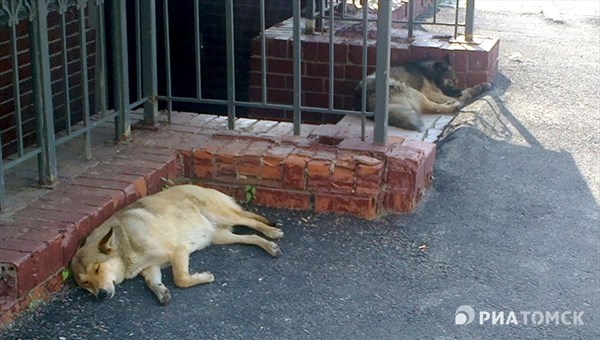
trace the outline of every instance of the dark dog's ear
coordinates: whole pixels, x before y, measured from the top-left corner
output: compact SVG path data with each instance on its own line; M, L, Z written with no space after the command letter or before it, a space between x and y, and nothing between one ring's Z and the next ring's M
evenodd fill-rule
M442 60L448 64L450 64L449 54L446 53L443 58Z
M435 71L441 73L443 73L447 71L449 66L450 65L445 62L439 61L436 61L433 66Z
M113 228L111 228L107 234L102 238L98 245L99 249L102 253L109 254L113 249L113 237L112 239L113 232Z

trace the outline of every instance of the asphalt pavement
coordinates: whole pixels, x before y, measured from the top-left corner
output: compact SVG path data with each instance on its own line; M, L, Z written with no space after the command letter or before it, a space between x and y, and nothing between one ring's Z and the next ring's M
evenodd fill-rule
M278 222L286 233L280 244L284 256L274 259L256 247L237 245L209 248L192 255L191 269L212 271L217 280L212 284L185 289L174 288L170 272L164 270L165 282L171 288L172 300L162 307L139 277L121 284L114 299L100 302L71 282L49 302L22 315L0 335L3 339L388 339L417 338L446 339L532 338L541 339L597 339L600 333L600 268L598 202L600 195L598 153L600 99L598 95L600 21L598 16L569 15L561 22L544 19L543 15L476 11L476 31L501 37L500 71L489 94L465 110L457 120L455 129L439 143L434 182L414 215L392 215L373 221L338 215L260 208L252 208ZM468 311L456 317L459 306Z

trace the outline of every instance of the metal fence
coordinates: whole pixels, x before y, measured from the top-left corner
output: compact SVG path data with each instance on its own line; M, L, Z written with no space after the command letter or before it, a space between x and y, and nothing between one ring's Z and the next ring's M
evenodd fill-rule
M305 25L301 18L301 0L290 1L293 8L293 102L289 104L277 104L269 102L266 92L266 73L265 0L259 0L260 12L260 33L262 96L258 102L236 100L235 86L236 78L234 27L243 23L234 23L233 0L225 0L225 26L227 99L206 98L202 96L202 69L211 65L204 65L201 59L200 0L192 0L194 36L193 50L195 61L194 78L197 94L192 97L173 96L170 20L169 10L171 2L180 0L134 0L134 22L127 23L127 0L0 0L0 27L7 27L10 32L8 41L0 41L9 45L10 56L0 56L10 60L12 71L11 98L0 98L0 103L12 103L14 113L2 129L0 137L3 146L7 146L7 129L17 130L12 138L17 146L4 156L0 147L0 209L5 202L5 172L33 157L37 157L39 181L43 187L52 187L57 181L57 146L81 136L84 140L86 156L91 159L91 133L99 124L115 120L115 140L126 140L131 132L130 111L143 106L144 124L153 125L157 123L159 103L165 107L169 121L174 103L219 104L226 108L229 129L235 129L237 108L293 110L294 134L301 134L302 112L332 113L342 115L360 115L363 119L363 137L365 117L375 117L374 143L384 143L387 138L388 73L390 61L390 33L392 25L392 1L380 0L377 7L376 112L367 112L364 103L361 111L336 109L333 104L334 82L333 57L329 69L329 90L330 99L328 107L310 107L302 104L302 62L301 39ZM334 54L333 37L334 20L351 20L327 10L340 1L328 0L307 0L305 11L309 21L318 2L321 24L330 26L330 56ZM35 123L33 142L27 144L23 129L25 111L22 100L27 82L31 82L33 100L31 121ZM472 16L473 0L468 0L466 24L454 23L454 27L465 26L466 37L472 35ZM366 35L367 11L363 11L364 32L363 61L363 80L367 75L367 40ZM164 65L160 65L165 77L159 94L158 78L159 68L157 54L158 49L164 50ZM57 32L50 30L48 20L50 12L59 19ZM79 84L77 107L73 104L73 75ZM410 0L409 5L408 35L412 35L412 25L419 23L413 19ZM22 43L29 48L25 64L21 64L23 59ZM135 32L133 42L128 42L128 25ZM157 41L157 24L164 32L162 41ZM59 66L51 66L51 59L60 58ZM27 27L24 37L18 35L23 24ZM25 69L30 70L31 77L22 78ZM59 116L65 119L59 126L55 124ZM50 51L57 41L59 45L58 51ZM136 60L131 68L135 76L131 77L130 60ZM447 25L437 22L434 16L432 24ZM90 49L94 54L90 65ZM76 22L76 32L70 31ZM49 33L54 45L49 45ZM130 49L136 55L130 59ZM157 8L162 15L157 18ZM72 72L72 67L81 71ZM72 58L74 52L79 58Z

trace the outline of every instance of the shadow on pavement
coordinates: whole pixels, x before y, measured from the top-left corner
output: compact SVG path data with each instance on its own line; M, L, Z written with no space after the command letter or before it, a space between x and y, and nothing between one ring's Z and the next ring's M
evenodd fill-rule
M19 318L12 328L0 334L2 338L53 339L107 338L260 339L392 339L413 337L432 338L592 338L599 333L598 290L598 206L576 164L569 152L544 149L503 104L499 97L503 90L497 87L485 104L494 109L482 111L471 126L458 128L440 143L435 168L435 179L423 202L414 214L406 216L392 215L373 221L344 216L261 208L255 208L280 224L287 235L280 243L284 254L275 260L256 247L244 246L211 247L193 255L190 267L197 271L209 270L217 277L213 284L185 289L175 288L169 270L163 272L174 299L166 306L160 306L140 278L123 282L113 299L101 302L71 283L49 303ZM490 324L479 325L477 320L467 326L454 325L455 310L462 305L471 305L475 311L501 311L584 312L581 326L548 324L530 325L494 326ZM522 145L514 144L513 127L526 140Z

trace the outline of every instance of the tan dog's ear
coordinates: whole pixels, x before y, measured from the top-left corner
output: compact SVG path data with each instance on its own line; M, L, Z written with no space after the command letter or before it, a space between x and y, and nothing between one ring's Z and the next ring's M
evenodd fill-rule
M101 240L98 245L99 246L99 250L103 253L108 254L112 251L113 247L112 234L113 236L113 228L111 228L107 234Z

